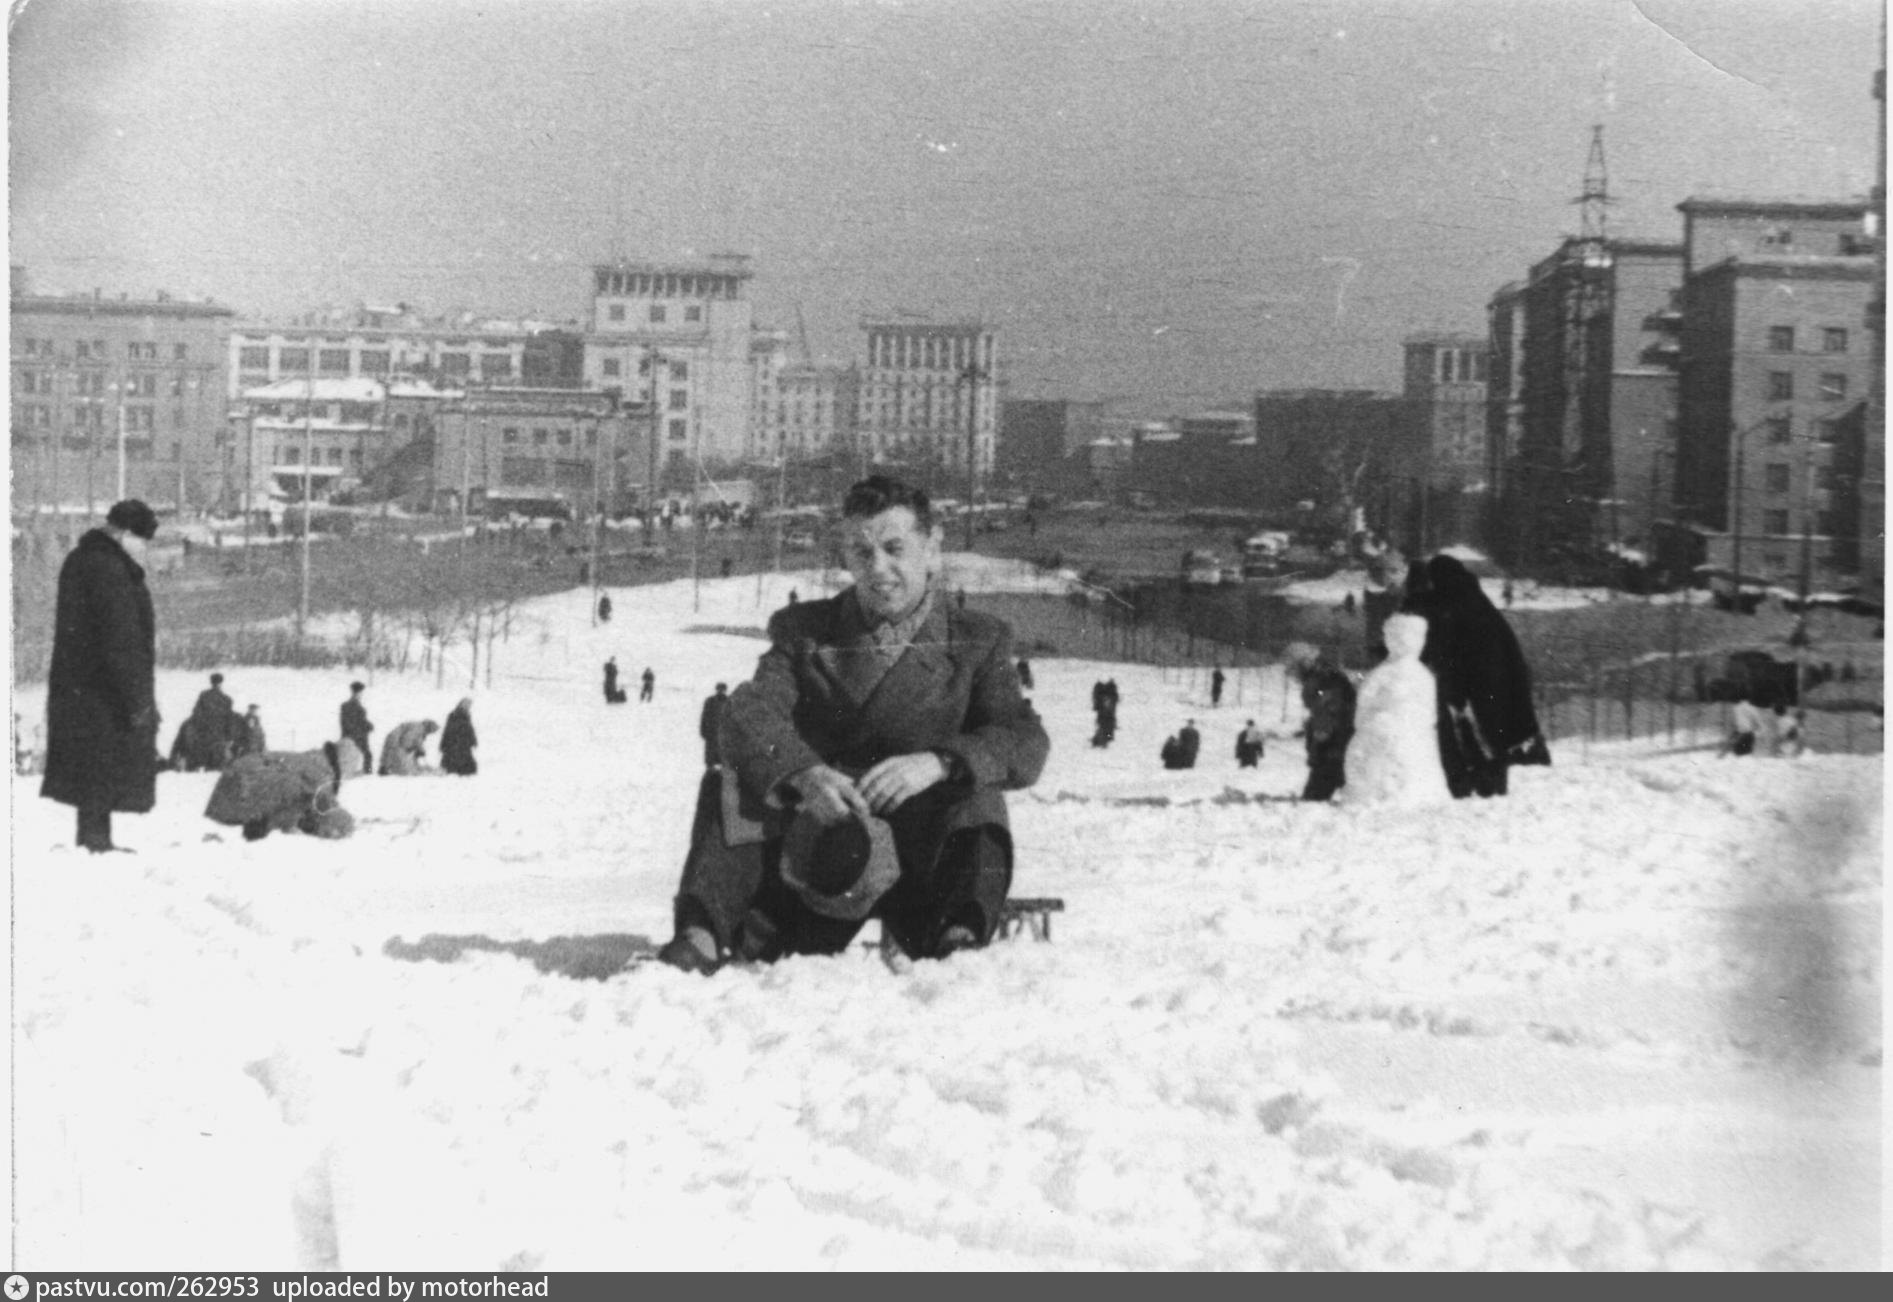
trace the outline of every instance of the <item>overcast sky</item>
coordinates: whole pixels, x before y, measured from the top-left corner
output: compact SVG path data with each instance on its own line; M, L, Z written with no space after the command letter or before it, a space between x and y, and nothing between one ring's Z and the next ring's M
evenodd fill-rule
M988 0L13 0L9 41L11 262L26 264L36 288L210 296L252 317L362 301L579 317L597 261L738 251L755 257L752 293L763 321L794 329L799 305L816 357L854 359L861 316L901 310L995 323L1012 396L1107 398L1142 412L1184 411L1283 386L1398 388L1401 336L1418 328L1482 331L1487 298L1573 232L1592 123L1605 125L1614 234L1679 238L1678 202L1693 193L1864 196L1876 171L1877 109L1868 92L1883 42L1876 0Z

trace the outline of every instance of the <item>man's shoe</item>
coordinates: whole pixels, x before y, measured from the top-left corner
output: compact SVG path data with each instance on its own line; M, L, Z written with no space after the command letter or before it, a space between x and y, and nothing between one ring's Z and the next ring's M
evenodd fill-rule
M681 970L707 976L716 972L722 965L715 937L702 928L690 927L681 932L659 950L657 956L658 961Z

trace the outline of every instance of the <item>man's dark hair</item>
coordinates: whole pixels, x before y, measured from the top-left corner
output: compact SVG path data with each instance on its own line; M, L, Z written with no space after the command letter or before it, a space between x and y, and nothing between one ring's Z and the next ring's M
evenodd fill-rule
M842 513L844 518L868 519L897 507L905 507L911 510L921 531L929 533L933 530L935 521L930 500L925 491L888 476L874 475L857 482L849 488L843 500Z

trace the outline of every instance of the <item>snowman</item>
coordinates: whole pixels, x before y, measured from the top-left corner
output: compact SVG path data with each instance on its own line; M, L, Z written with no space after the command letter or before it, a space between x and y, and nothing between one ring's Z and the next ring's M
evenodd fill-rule
M1355 731L1346 758L1347 782L1337 795L1342 802L1355 805L1379 804L1409 807L1448 803L1451 799L1442 765L1437 732L1437 689L1433 673L1419 658L1427 637L1427 620L1413 614L1392 614L1382 629L1389 657L1369 673L1359 692L1355 717Z

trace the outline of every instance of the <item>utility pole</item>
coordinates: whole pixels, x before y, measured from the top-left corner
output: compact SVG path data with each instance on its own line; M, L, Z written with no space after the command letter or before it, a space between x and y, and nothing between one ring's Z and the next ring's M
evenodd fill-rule
M591 578L590 593L591 620L594 627L598 624L599 592L601 586L600 567L600 543L604 520L602 480L603 476L602 466L604 451L604 441L600 435L600 418L594 413L591 424L594 447L593 506L589 573Z
M974 336L972 343L974 356L958 373L960 379L967 383L968 391L966 414L966 446L967 486L965 547L969 553L975 550L975 530L974 509L977 486L978 463L977 450L979 381L990 378L990 372L977 361L978 337Z
M313 520L312 497L313 417L316 368L317 340L311 338L307 351L308 359L303 430L300 583L300 594L297 625L297 637L299 645L305 636L309 613L311 570L311 541Z
M653 344L646 344L647 391L650 428L644 534L646 545L653 544L655 535L655 512L658 488L659 450L661 419L658 397L658 368L665 360Z
M123 382L118 386L117 399L116 480L116 501L125 500L127 495L127 466L125 388L130 382L130 376L123 376Z
M253 503L255 447L255 412L246 400L244 410L244 421L246 429L246 475L243 497L244 508L243 515L244 568L246 575L251 570L251 539Z
M1733 608L1736 614L1742 614L1742 506L1744 494L1744 462L1746 430L1736 432L1733 493L1731 504L1731 517L1733 544L1734 597Z

